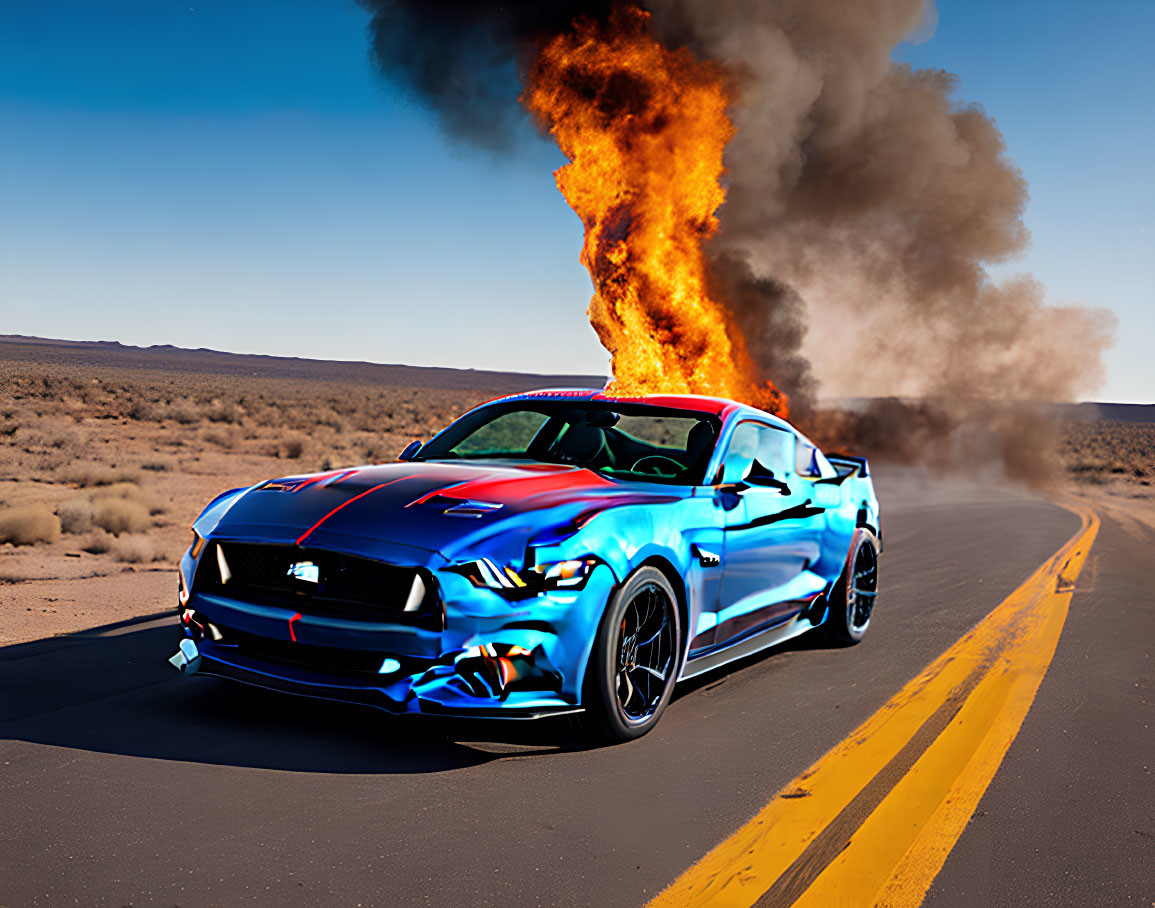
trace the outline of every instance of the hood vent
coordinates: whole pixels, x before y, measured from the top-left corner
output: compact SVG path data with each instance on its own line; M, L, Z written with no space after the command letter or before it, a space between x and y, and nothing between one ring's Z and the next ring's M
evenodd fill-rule
M447 516L478 518L501 509L503 505L499 503L488 502L475 500L461 500L442 511Z

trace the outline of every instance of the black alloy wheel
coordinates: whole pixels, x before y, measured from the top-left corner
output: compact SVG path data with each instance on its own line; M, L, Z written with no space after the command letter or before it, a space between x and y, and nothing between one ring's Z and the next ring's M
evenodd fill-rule
M826 635L830 640L841 645L854 645L862 640L871 622L878 595L878 564L879 544L877 538L869 528L859 526L854 533L843 573L830 598L829 609L823 628Z
M673 639L674 609L665 591L652 581L637 591L627 605L620 624L616 673L618 704L630 721L643 721L654 713L668 684L676 656Z
M878 571L878 557L873 545L860 545L855 555L852 584L848 592L850 598L848 620L852 627L864 632L869 624L877 595Z
M587 730L597 739L608 742L628 741L643 735L653 728L671 699L680 663L680 619L676 595L662 571L646 566L632 573L611 598L598 630L586 675L583 698Z

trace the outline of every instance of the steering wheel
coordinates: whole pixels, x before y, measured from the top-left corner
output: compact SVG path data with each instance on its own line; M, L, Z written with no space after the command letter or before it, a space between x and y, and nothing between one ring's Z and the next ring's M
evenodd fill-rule
M647 455L637 460L631 468L631 472L640 473L668 478L676 475L684 469L683 465L672 458L661 455ZM664 464L671 464L675 468L673 473L665 473L659 468ZM641 465L651 462L652 469L643 469Z

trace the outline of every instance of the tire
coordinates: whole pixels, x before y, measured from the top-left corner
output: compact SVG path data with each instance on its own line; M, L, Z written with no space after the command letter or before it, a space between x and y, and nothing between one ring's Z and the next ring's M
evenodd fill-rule
M845 646L854 645L861 641L870 625L878 592L878 566L879 544L877 538L869 528L858 527L853 535L845 566L831 597L830 607L822 629L827 639L836 644Z
M611 597L597 633L586 674L583 696L585 733L600 743L620 743L641 737L656 725L672 696L679 668L681 631L677 598L667 578L656 568L645 566L633 572ZM644 633L650 640L638 640Z

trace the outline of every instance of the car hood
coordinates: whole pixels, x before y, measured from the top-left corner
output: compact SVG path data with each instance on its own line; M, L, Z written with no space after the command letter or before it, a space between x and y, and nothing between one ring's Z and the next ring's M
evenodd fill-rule
M213 537L240 540L287 543L363 552L366 540L384 543L395 553L399 546L439 553L448 560L480 548L498 557L516 558L535 537L576 532L579 527L605 509L622 505L671 503L686 495L686 490L615 481L583 468L544 464L508 465L419 462L403 462L281 478L256 485L235 499L214 528Z

